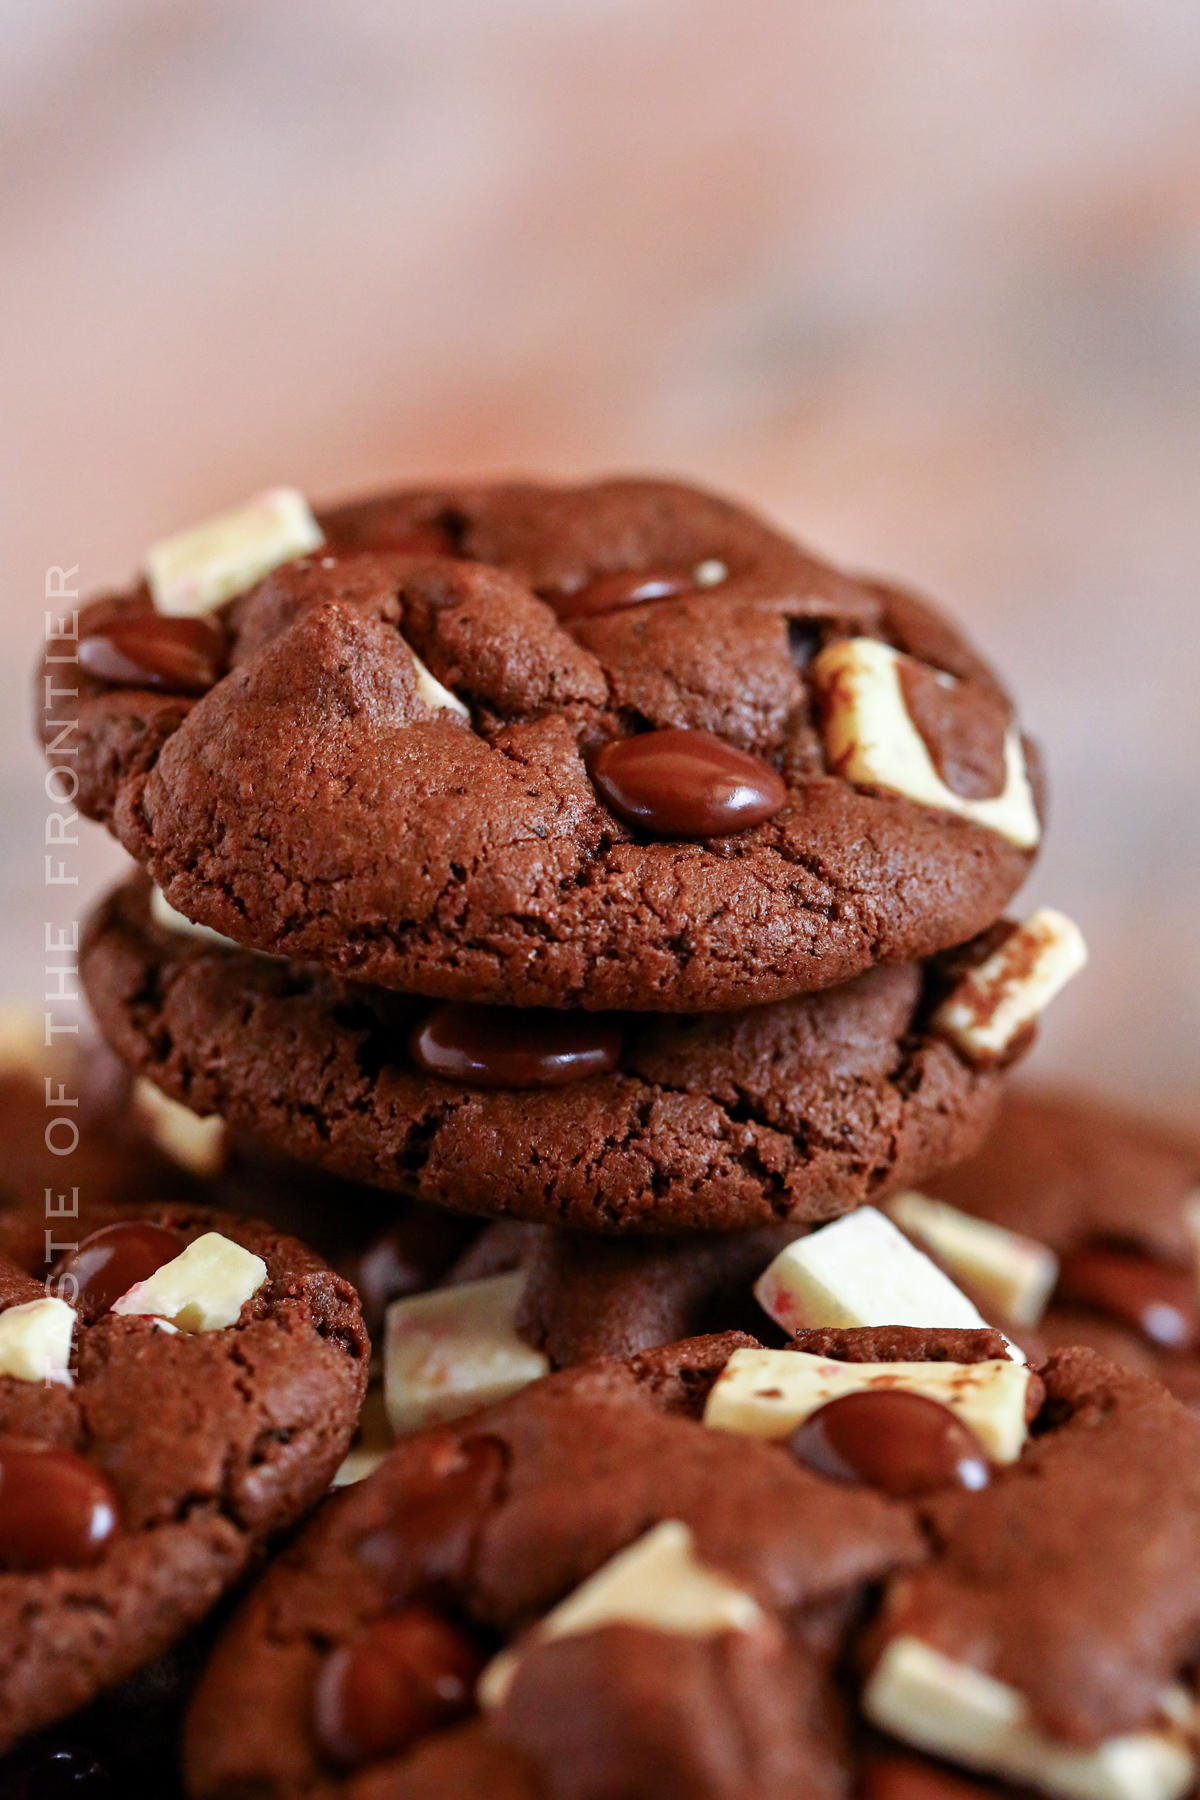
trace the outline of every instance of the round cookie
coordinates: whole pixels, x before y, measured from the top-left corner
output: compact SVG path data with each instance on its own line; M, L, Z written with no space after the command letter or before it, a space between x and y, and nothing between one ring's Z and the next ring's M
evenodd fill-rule
M621 1795L706 1800L730 1794L839 1796L849 1755L832 1670L846 1627L870 1582L925 1555L922 1538L905 1508L872 1492L844 1493L831 1508L827 1485L774 1447L707 1431L696 1422L686 1377L712 1380L738 1338L676 1347L669 1356L635 1366L607 1363L553 1377L463 1424L410 1438L368 1480L334 1500L266 1574L220 1643L190 1712L184 1760L193 1800L253 1792L266 1800L295 1796L462 1796ZM527 1649L507 1697L496 1711L340 1769L317 1739L337 1665L367 1634L417 1606L429 1609L465 1644L462 1686L468 1698L476 1669L620 1551L666 1520L687 1526L699 1563L751 1599L761 1625L701 1637L622 1624Z
M941 1172L927 1184L929 1192L963 1210L1046 1244L1060 1257L1060 1281L1038 1328L1010 1327L1024 1347L1040 1358L1060 1344L1087 1344L1121 1366L1155 1375L1190 1405L1200 1405L1200 1300L1196 1278L1198 1220L1193 1203L1200 1193L1200 1141L1097 1100L1065 1092L1019 1089L1005 1094L997 1121L978 1153L957 1168Z
M492 1004L676 1011L745 1007L837 984L873 965L924 958L987 928L1025 878L1037 846L1038 767L994 675L940 613L902 590L838 573L737 507L694 489L650 480L612 480L570 489L525 484L392 495L325 514L326 550L284 565L220 610L212 651L179 682L151 644L138 663L129 647L154 627L145 585L82 610L79 632L94 645L78 675L78 807L106 823L185 915L253 948L309 961L387 988ZM821 662L834 647L860 644L902 750L858 757L875 725L847 726L848 670ZM1022 824L993 827L987 807L1020 791Z
M169 1649L241 1578L267 1540L302 1517L324 1492L350 1441L367 1379L368 1343L356 1297L349 1285L297 1241L245 1219L182 1205L109 1212L89 1208L80 1225L80 1260L55 1265L45 1286L42 1242L31 1246L26 1215L9 1215L0 1225L0 1351L10 1372L0 1377L0 1458L10 1467L0 1501L0 1749L66 1715ZM136 1311L133 1287L112 1311L129 1275L145 1277L161 1258L171 1266L202 1238L201 1250L226 1259L188 1277L189 1307L176 1331ZM44 1379L36 1345L14 1361L15 1331L29 1326L13 1309L33 1303L70 1323L72 1379ZM20 1498L31 1470L42 1499L32 1513ZM119 1235L87 1243L95 1229L112 1226ZM54 1224L56 1241L73 1236L68 1220Z
M735 1230L835 1216L970 1153L988 1124L1002 1082L998 1071L973 1068L925 1027L928 1008L957 968L988 949L987 939L946 961L875 968L839 988L738 1014L675 1018L647 1015L578 1023L620 1043L616 1067L557 1086L500 1088L441 1077L417 1066L407 1045L430 1012L429 1003L350 985L316 968L260 957L158 924L150 914L148 882L137 876L102 904L85 931L80 970L102 1031L125 1062L200 1113L214 1111L283 1152L350 1177L452 1208L608 1232ZM530 1027L529 1015L480 1012L486 1035L501 1052Z

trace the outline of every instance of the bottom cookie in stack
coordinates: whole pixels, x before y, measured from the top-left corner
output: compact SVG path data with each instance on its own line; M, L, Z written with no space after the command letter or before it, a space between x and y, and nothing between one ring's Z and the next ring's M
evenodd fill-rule
M970 1053L935 1027L942 1004L1017 928L1003 924L965 947L919 964L879 967L835 989L741 1012L692 1016L578 1014L453 1007L344 982L308 965L252 954L163 912L145 878L136 875L99 907L84 933L80 972L102 1033L130 1068L200 1114L216 1113L274 1150L344 1177L463 1212L590 1230L602 1235L744 1230L830 1218L960 1160L977 1148L996 1110L1005 1066L1028 1049L1034 1027L1026 1014L1001 1046Z

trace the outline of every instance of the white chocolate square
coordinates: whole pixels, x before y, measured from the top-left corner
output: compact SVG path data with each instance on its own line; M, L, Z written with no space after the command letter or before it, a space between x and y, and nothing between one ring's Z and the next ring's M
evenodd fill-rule
M910 1637L898 1637L888 1645L863 1690L862 1709L872 1724L908 1744L971 1769L1035 1788L1057 1800L1178 1800L1191 1786L1196 1773L1194 1755L1174 1730L1146 1730L1104 1740L1094 1747L1080 1747L1054 1738L1038 1726L1024 1697L1015 1689Z
M853 784L895 791L921 804L958 815L997 832L1022 849L1038 844L1040 828L1017 727L1009 726L1004 743L1005 785L1001 794L991 799L971 799L955 793L942 779L904 701L900 678L901 654L888 645L867 637L832 642L814 660L810 673L824 700L822 730L828 767ZM940 681L953 686L956 678L934 671Z
M192 1242L181 1254L132 1287L111 1306L113 1315L151 1315L165 1319L183 1333L195 1333L225 1328L237 1323L243 1306L267 1280L267 1266L263 1260L219 1232L207 1232Z
M883 1204L888 1216L908 1236L936 1256L952 1276L966 1283L996 1315L1017 1325L1033 1327L1040 1322L1058 1277L1059 1259L1048 1246L990 1222L978 1219L948 1204L913 1191L896 1194Z
M515 1321L525 1281L524 1273L518 1271L396 1300L387 1308L384 1351L384 1378L388 1419L397 1438L435 1423L454 1419L511 1395L549 1372L548 1358L525 1343L517 1333Z
M1011 1360L990 1360L974 1364L935 1362L849 1363L794 1350L736 1349L710 1393L702 1422L709 1428L766 1439L783 1438L825 1404L846 1394L882 1390L898 1390L924 1396L949 1409L975 1434L993 1463L1015 1462L1027 1438L1025 1411L1030 1374L1028 1367Z
M539 1622L523 1646L502 1651L483 1671L476 1694L483 1709L492 1710L503 1703L515 1676L523 1647L588 1632L616 1622L637 1625L665 1633L701 1638L729 1631L750 1632L769 1628L770 1621L754 1598L725 1576L701 1563L695 1555L692 1531L683 1521L661 1521L633 1544L614 1556Z
M465 719L470 719L469 708L449 689L436 678L417 654L409 647L415 668L418 693L423 701L432 708L451 711Z
M325 541L303 494L295 488L279 487L262 492L242 506L154 544L146 554L144 567L157 612L172 616L198 616L216 609L230 598L250 588L275 567L315 550Z
M985 1329L987 1324L970 1300L877 1209L864 1207L786 1246L754 1285L756 1298L773 1320L789 1333L805 1328L904 1325L940 1328Z
M178 1165L203 1178L215 1176L223 1166L226 1147L226 1129L224 1121L218 1116L201 1117L165 1094L145 1077L135 1079L133 1091L134 1107L141 1123L157 1146Z
M1066 916L1048 907L1036 910L995 952L967 975L931 1017L931 1029L954 1045L971 1062L985 1067L1003 1057L1018 1036L1087 962L1087 949L1079 928Z
M69 1386L73 1383L69 1368L72 1338L76 1317L74 1309L63 1300L49 1296L6 1308L0 1315L0 1375L26 1381L49 1381Z

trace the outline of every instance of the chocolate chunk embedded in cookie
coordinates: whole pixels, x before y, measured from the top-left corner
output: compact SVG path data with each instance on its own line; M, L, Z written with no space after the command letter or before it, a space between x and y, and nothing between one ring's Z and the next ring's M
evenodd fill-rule
M937 965L878 968L832 990L741 1013L682 1018L627 1014L619 1022L579 1019L580 1029L603 1027L617 1066L552 1067L543 1086L524 1016L481 1010L473 1055L521 1086L486 1085L470 1072L434 1073L422 1048L428 1003L348 984L315 968L259 957L161 926L150 914L148 884L139 876L103 904L86 931L80 968L101 1028L127 1063L200 1112L214 1111L283 1152L347 1176L458 1209L605 1232L728 1231L832 1217L970 1153L990 1120L1001 1077L971 1066L926 1028L927 994Z
M694 489L650 480L613 480L571 489L526 484L390 495L324 515L325 543L205 615L217 629L200 643L156 615L146 586L81 612L77 757L81 809L104 821L186 915L259 950L320 962L346 976L450 1000L688 1012L763 1003L843 982L873 965L923 958L984 930L1025 878L1039 839L1037 763L993 674L935 609L894 588L841 575L741 509Z

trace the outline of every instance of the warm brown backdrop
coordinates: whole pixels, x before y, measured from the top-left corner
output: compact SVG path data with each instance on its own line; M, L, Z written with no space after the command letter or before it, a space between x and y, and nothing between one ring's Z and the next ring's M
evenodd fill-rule
M8 646L3 714L4 985L35 1001L42 990L42 788L27 729L26 681L46 564L79 562L87 586L128 572L147 540L276 480L319 494L432 472L641 468L689 471L758 501L834 556L902 574L952 604L1012 678L1050 755L1054 828L1030 894L1072 910L1093 942L1093 966L1051 1016L1038 1064L1169 1105L1192 1106L1200 1083L1200 708L1200 8L1185 0L538 0L310 1L2 0L0 4L0 494ZM91 830L83 893L120 865L120 855Z

